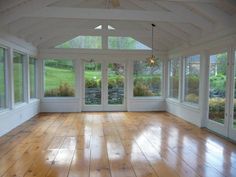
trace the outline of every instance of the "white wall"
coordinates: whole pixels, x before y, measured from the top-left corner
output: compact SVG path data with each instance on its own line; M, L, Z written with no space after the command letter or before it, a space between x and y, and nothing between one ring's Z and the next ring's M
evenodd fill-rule
M76 98L43 98L45 99L41 99L40 106L40 112L80 112L81 110L80 103L80 99Z
M25 90L25 102L17 105L14 105L14 99L13 72L13 68L12 63L13 51L15 50L20 52L24 54L27 58L30 56L36 56L37 54L37 50L35 47L28 43L16 37L10 35L5 32L1 31L0 32L0 46L1 46L7 49L7 66L6 70L7 76L7 101L8 105L6 109L0 111L0 137L8 132L34 116L39 113L39 99L35 99L31 100L29 99L29 95L27 90ZM28 84L29 83L25 82L25 87L28 88ZM26 71L28 71L27 68Z
M28 103L23 103L23 104L18 106L13 109L6 110L2 112L0 112L0 136L1 136L7 133L11 130L28 120L34 116L39 113L39 100L35 100L31 102L27 104Z
M170 99L166 99L166 111L179 117L200 127L202 126L201 123L201 113L199 108L192 107L189 105L183 103L177 102L179 101L174 101Z

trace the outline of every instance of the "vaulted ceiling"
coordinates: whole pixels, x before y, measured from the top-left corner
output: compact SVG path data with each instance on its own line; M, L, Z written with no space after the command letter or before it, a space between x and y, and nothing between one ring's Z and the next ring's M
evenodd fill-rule
M6 0L0 0L0 28L29 42L36 46L40 49L51 48L63 42L79 35L125 36L130 36L150 46L151 42L151 22L157 26L154 30L154 48L165 51L181 46L190 46L196 43L207 39L212 40L212 39L234 34L236 33L236 0L119 0L119 5L114 5L111 0ZM95 30L94 28L99 25L112 25L116 30Z

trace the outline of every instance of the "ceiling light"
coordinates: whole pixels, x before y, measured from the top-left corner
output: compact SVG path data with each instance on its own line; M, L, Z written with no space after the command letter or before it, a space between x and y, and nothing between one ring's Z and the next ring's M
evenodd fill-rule
M152 47L151 56L149 56L146 60L147 62L150 66L157 65L157 59L154 55L153 52L154 54L153 45L154 41L153 43L154 39L154 27L157 25L153 24L152 25Z

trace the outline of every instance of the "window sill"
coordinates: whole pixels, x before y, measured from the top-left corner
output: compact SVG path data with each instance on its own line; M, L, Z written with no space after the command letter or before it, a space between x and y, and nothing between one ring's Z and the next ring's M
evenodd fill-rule
M189 102L180 102L180 101L175 99L167 98L166 101L167 103L174 104L180 106L181 106L185 109L191 110L194 111L198 111L199 113L200 109L199 105L195 104L187 103Z
M164 101L165 99L162 97L132 97L129 99L138 100L160 100Z
M32 103L40 101L38 98L31 98L29 102L30 103Z
M28 104L25 102L20 102L15 104L14 103L13 109L16 109L24 107L24 106Z
M186 102L181 103L183 104L183 106L189 109L196 111L200 111L200 108L198 104L196 104L190 103Z
M62 102L78 102L79 100L79 98L77 97L45 97L41 99L41 102L55 102L53 103L57 102L59 103Z
M6 109L0 109L0 115L6 114L6 113L10 112L10 109L8 108L4 108Z
M172 102L171 103L173 102L174 103L181 103L179 99L173 98L166 98L167 103L168 102Z

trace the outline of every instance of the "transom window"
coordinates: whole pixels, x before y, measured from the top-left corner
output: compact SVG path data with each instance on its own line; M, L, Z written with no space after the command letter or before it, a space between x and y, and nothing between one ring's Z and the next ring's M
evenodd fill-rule
M108 48L111 49L116 49L133 50L150 50L152 49L142 43L130 37L121 37L113 36L109 36L108 39Z
M74 48L91 49L101 49L102 47L102 37L100 36L79 36L77 37L76 37L59 45L58 45L54 48Z
M56 46L55 48L71 48L90 49L102 49L102 36L79 36L74 38ZM108 36L107 42L108 48L108 49L125 50L151 50L151 48L144 44L130 37L112 36ZM108 26L108 30L116 30L109 26ZM95 29L99 29L103 27L102 26L99 26Z

